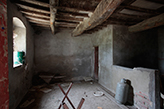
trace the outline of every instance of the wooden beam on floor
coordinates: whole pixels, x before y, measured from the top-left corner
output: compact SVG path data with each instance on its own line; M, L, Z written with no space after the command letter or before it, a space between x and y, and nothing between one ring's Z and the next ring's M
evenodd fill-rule
M128 27L129 31L132 32L137 32L142 31L156 27L163 25L164 25L164 13L162 14L161 14L157 16L150 18L139 23L135 25Z
M86 19L76 27L77 28L73 31L72 35L74 36L77 36L81 34L86 30L91 29L95 27L105 21L114 11L124 0L101 0L101 1L96 8L94 12L91 16L90 18Z
M29 3L40 6L44 7L49 8L49 4L47 3L42 2L35 0L19 0L21 1Z
M33 7L27 6L20 4L16 3L19 7L24 9L32 11L41 13L50 14L50 12L45 10L39 9L37 9Z
M21 11L23 14L31 16L44 18L50 19L50 16L45 15L43 14L31 12Z

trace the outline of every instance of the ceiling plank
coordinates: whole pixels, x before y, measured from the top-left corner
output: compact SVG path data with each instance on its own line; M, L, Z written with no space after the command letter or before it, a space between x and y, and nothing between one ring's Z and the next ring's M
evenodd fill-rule
M81 34L86 30L91 29L95 27L105 21L114 11L123 1L124 0L102 0L98 5L95 10L93 14L92 14L90 18L86 19L76 27L77 28L73 31L72 35L74 36L77 36Z
M37 12L41 13L50 14L50 12L45 10L33 8L34 7L27 6L20 4L16 3L18 6L24 9Z
M84 19L74 18L69 17L71 18L59 17L57 16L55 20L60 20L73 22L77 22L78 23Z
M45 19L33 17L31 16L24 16L29 19L38 21L43 22L49 23L50 21Z
M49 23L40 21L30 19L27 21L34 23L46 25L49 25L51 23L47 22Z
M45 20L49 21L49 18L37 17L37 16L25 15L26 18L33 18Z
M33 23L31 22L31 25L34 26L47 27L51 27L48 25L41 24Z
M150 18L139 23L135 25L128 27L129 31L132 32L137 32L142 31L156 27L163 25L164 25L164 13L162 14L161 14L157 16Z
M84 14L76 13L67 13L59 12L56 14L64 17L80 18L89 18L88 14Z
M66 7L63 7L59 6L61 7L56 7L58 10L66 12L70 12L79 13L88 14L92 14L94 12L92 11L80 10L78 9Z
M39 24L44 25L48 25L46 26L50 25L50 22L47 20L39 19L31 17L32 18L28 17L29 20L27 21L37 24L41 25ZM77 24L65 22L55 22L55 26L69 27L74 27L74 29L77 25Z
M19 0L21 1L33 4L38 5L44 7L49 8L49 4L47 3L42 2L34 0Z
M21 11L23 14L32 16L45 18L50 19L50 16L49 16L42 14L31 12Z

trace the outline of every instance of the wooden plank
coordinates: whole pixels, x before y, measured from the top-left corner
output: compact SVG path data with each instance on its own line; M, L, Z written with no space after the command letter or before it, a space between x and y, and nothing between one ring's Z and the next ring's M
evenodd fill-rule
M59 8L59 6L55 8L59 9L58 10L66 12L70 12L79 13L90 14L94 13L91 11L81 10L73 8L65 7L60 6Z
M20 4L17 3L18 6L24 9L37 12L41 13L50 14L50 12L45 10L39 9L37 9L33 7L27 6Z
M33 26L45 27L49 27L50 29L50 27L51 26L42 24L32 23L33 22L29 23Z
M26 18L33 20L40 21L41 22L45 22L49 23L50 21L45 19L33 17L31 16L26 16Z
M156 27L163 25L164 25L164 13L162 14L161 14L157 16L150 18L139 23L135 25L131 26L128 28L130 32L135 32L142 31Z
M42 2L35 0L19 0L21 1L33 4L38 5L44 7L49 8L49 4L47 3Z
M133 19L146 19L150 17L151 16L144 16L136 15L132 15L120 13L114 13L110 16L113 17L119 17Z
M38 17L29 15L25 15L26 18L33 18L45 20L49 21L49 18Z
M57 26L63 27L65 27L70 28L68 27L72 28L73 27L74 28L78 25L76 24L64 22L55 22L55 26L56 26L59 27ZM40 25L48 25L46 26L50 25L50 22L42 20L39 20L37 19L32 18L27 21Z
M73 22L77 22L80 23L78 22L83 21L83 19L82 18L78 18L66 17L62 17L58 16L57 15L56 20L60 20Z
M143 8L138 7L134 6L122 5L118 8L124 8L132 10L141 12L145 13L154 14L152 15L160 14L162 13L155 10Z
M79 18L89 18L88 14L84 14L72 13L67 13L59 12L56 14L64 17L66 17Z
M30 20L27 21L38 24L49 25L49 21L47 24L47 22L43 22L35 20L28 19Z
M105 21L114 11L124 0L102 0L98 5L95 10L93 14L92 14L90 18L86 19L76 27L77 28L73 31L72 35L75 36L79 35L85 31L86 30L92 29L93 28Z
M76 24L64 22L55 22L56 26L60 26L58 25L62 26L71 27L76 27L78 25Z
M21 11L23 14L31 16L44 18L50 19L50 16L45 15L43 14L31 12Z
M50 8L50 25L52 33L55 34L55 21L57 10L55 7L56 6L58 6L58 0L57 1L55 0L49 0Z

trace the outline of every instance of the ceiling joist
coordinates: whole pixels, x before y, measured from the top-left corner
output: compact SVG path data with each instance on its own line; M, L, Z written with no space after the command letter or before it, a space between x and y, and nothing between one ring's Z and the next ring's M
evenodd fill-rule
M20 8L32 11L40 13L50 14L50 12L45 10L33 8L33 7L28 6L20 4L17 3L17 4Z
M43 14L31 12L21 11L23 14L31 16L44 18L50 19L50 16L45 15Z
M124 0L102 0L98 5L95 10L93 14L92 14L90 18L86 19L76 27L76 29L74 30L72 35L75 36L79 35L85 31L86 30L91 29L105 21L114 11L123 1Z
M40 6L44 7L49 8L49 4L47 3L42 2L34 0L19 0L21 1L29 3Z

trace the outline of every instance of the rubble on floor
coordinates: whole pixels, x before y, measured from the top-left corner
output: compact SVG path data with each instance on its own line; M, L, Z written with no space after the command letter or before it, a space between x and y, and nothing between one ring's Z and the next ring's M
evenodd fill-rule
M114 98L103 90L100 86L99 84L95 83L92 80L92 84L89 82L82 81L80 82L74 82L70 91L68 95L69 98L75 106L76 107L78 107L79 102L83 97L85 100L85 101L81 108L82 109L109 109L109 107L112 109L127 109L127 107L123 105L120 105L116 103ZM61 91L59 87L58 88L58 83L48 84L47 84L43 83L45 84L34 86L32 87L23 100L20 104L17 109L57 109L61 102L63 97L65 96ZM66 93L66 90L69 86L70 82L66 82L68 83L60 83L61 86ZM69 103L68 100L65 100L64 103L67 104L68 108L71 109L72 109L72 107ZM23 103L27 101L32 101L31 104L25 105L22 108ZM99 96L94 96L97 94ZM33 100L34 98L34 102Z

